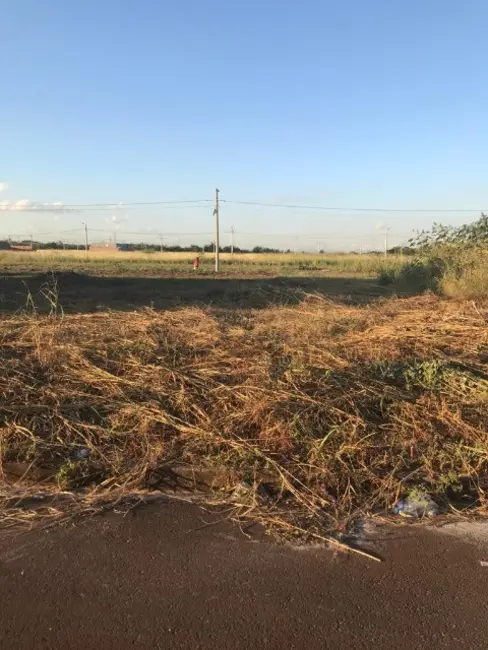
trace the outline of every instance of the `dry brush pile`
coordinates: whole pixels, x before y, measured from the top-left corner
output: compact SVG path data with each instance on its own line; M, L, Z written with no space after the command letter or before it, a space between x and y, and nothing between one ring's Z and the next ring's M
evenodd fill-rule
M332 527L359 512L384 510L412 486L423 486L441 502L468 492L480 508L484 508L488 463L488 311L478 304L445 302L433 297L382 301L361 307L337 304L314 296L305 296L299 305L255 310L188 308L164 312L104 313L63 316L15 316L4 319L0 326L0 445L4 486L10 484L12 468L21 467L25 485L36 480L54 488L84 488L100 495L162 486L174 465L224 469L229 479L221 494L257 514L268 512L271 521L294 521L299 528ZM79 458L81 448L87 457Z

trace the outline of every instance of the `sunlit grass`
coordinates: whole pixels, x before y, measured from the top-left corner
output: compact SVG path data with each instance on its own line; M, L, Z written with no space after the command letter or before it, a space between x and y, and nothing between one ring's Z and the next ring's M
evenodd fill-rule
M1 456L0 471L4 477L20 468L25 480L41 476L54 491L82 488L99 497L118 498L121 490L146 490L165 485L172 467L209 468L228 477L217 498L231 503L241 513L284 530L330 530L359 513L385 512L403 492L424 488L447 507L450 496L467 492L482 510L485 506L488 436L486 367L488 346L486 314L470 302L455 303L435 297L393 299L366 306L339 303L316 296L303 296L299 304L247 309L197 306L167 309L65 315L57 301L54 287L50 294L52 307L50 317L34 312L4 318L0 326ZM78 449L85 449L82 461L75 458Z
M4 252L0 253L0 265L9 270L24 267L39 270L63 270L98 269L106 273L115 272L122 267L137 272L137 268L168 269L184 272L191 270L191 263L196 255L191 253L156 252L152 253L136 252L101 251L55 251L41 250L30 253ZM356 255L348 254L287 254L283 253L271 254L235 253L221 253L220 258L222 270L228 272L237 271L245 274L246 270L254 273L259 271L275 273L298 272L311 274L328 272L356 274L374 276L385 270L400 268L404 263L404 259L399 255L384 256L375 254ZM200 253L199 257L201 262L201 272L212 272L214 267L214 256L210 253Z

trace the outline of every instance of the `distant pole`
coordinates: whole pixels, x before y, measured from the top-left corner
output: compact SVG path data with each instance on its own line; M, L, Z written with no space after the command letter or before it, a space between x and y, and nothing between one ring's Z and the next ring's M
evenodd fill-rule
M33 234L31 234L30 237L31 242L31 246L32 250L34 249Z
M388 235L389 227L387 226L385 227L384 240L384 256L387 257L388 251Z
M214 208L215 224L215 271L218 272L220 271L220 264L219 249L220 245L219 222L219 191L217 188L215 191L215 204Z
M86 222L82 222L83 227L84 225L85 239L85 250L87 254L89 249L88 240L88 227Z
M160 237L160 252L163 252L163 237L162 235L158 236Z
M232 226L231 229L231 255L235 254L234 253L234 232L235 234L234 226Z
M115 248L117 245L117 241L116 232L115 230L113 234L114 240L114 244Z

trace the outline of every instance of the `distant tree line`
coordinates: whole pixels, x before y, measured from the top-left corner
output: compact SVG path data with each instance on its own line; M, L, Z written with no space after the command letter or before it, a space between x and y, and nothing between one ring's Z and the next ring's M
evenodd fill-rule
M124 243L119 245L121 251L125 252L130 251L147 252L151 253L163 251L164 252L186 252L195 254L202 253L210 253L214 252L214 247L213 243L209 243L202 246L194 244L185 246L177 245L168 245L137 243ZM85 250L85 244L76 244L59 241L43 242L33 242L30 240L24 240L4 242L13 245L29 245L32 243L35 250ZM233 251L236 253L252 253L257 254L286 253L290 254L294 252L290 249L282 249L260 246L255 246L252 248L242 248L234 245ZM399 246L388 249L388 254L394 254L413 255L415 252L415 246ZM434 226L434 234L439 234L440 227L442 234L453 231L442 226L438 227ZM219 247L220 253L231 253L232 250L230 246ZM382 251L370 250L367 254L374 254L383 255ZM427 233L419 233L419 240L426 237ZM350 254L355 254L359 255L358 251L350 251ZM322 249L319 254L327 254Z
M157 252L161 251L168 252L211 253L215 250L213 243L206 244L202 246L191 244L186 246L176 245L166 245L139 243L125 243L120 245L121 251L130 251ZM75 244L58 241L44 242L34 242L33 243L34 248L38 250L84 250L84 244ZM280 249L258 246L248 249L235 246L233 249L235 253L281 253ZM9 241L13 245L27 245L31 244L31 240L25 241ZM219 247L219 251L223 253L231 253L231 246L225 246Z
M401 254L407 256L416 254L415 253L415 249L410 246L397 246L389 249L387 250L388 254L394 254L398 255Z
M212 242L201 246L193 244L187 246L175 245L163 245L138 243L136 244L127 244L126 246L131 250L153 252L161 251L172 252L206 253L210 253L214 252L214 246ZM242 248L234 245L233 251L236 253L281 253L280 249L266 247L256 246L251 249ZM224 253L231 253L233 249L229 246L219 247L219 252Z

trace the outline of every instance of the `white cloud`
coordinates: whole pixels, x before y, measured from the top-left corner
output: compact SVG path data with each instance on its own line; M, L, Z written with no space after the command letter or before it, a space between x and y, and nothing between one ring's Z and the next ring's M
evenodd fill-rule
M72 208L66 207L62 202L44 203L34 202L27 199L22 199L15 202L5 201L0 202L0 211L29 212L65 213L70 212L77 212Z
M8 184L4 182L0 182L0 194L8 189Z

